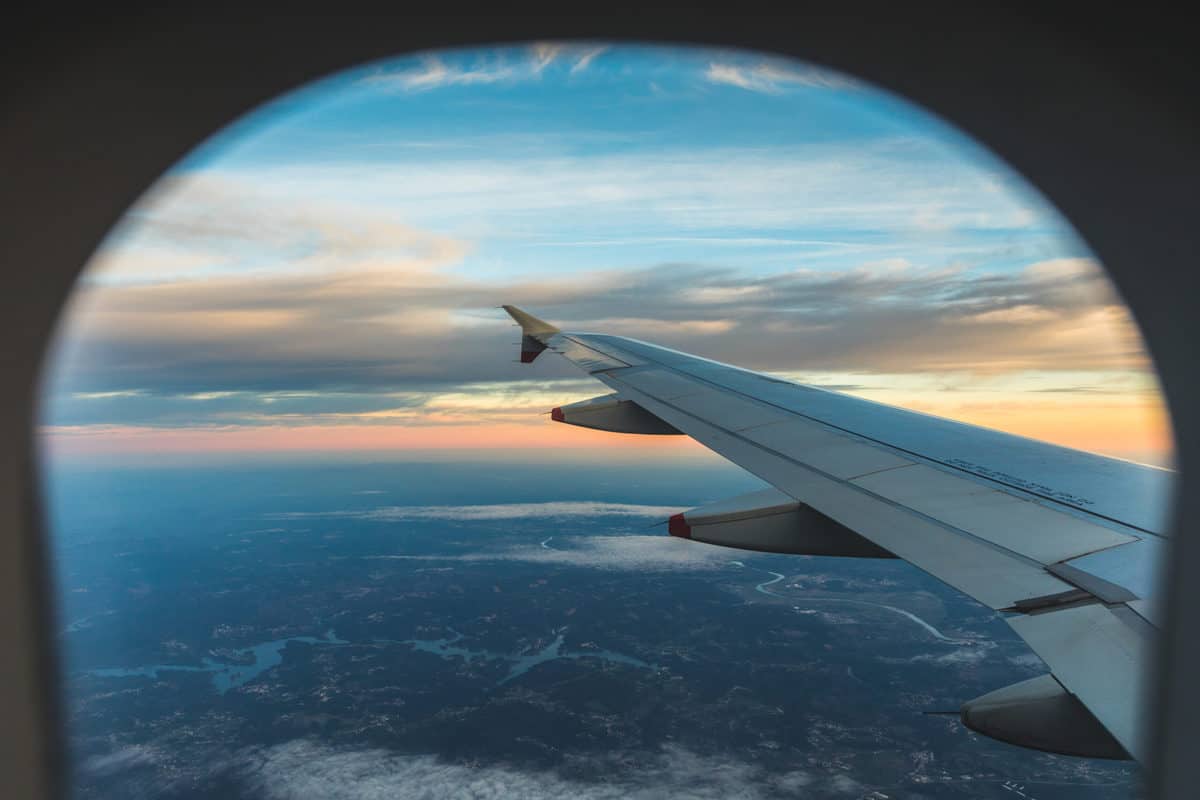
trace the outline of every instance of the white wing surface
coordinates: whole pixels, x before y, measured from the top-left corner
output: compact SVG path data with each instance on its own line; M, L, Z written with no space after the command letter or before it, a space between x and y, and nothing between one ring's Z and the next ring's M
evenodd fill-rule
M548 348L608 386L613 394L553 411L555 420L615 431L688 435L778 489L769 500L740 498L672 519L671 532L731 546L794 552L897 556L1001 613L1050 668L1048 676L1001 689L963 705L963 721L987 735L1039 749L1093 756L1146 758L1141 713L1155 637L1161 622L1158 570L1168 543L1163 533L1174 473L901 409L765 375L628 338L563 331L512 306L504 307L523 329L521 361L531 361Z

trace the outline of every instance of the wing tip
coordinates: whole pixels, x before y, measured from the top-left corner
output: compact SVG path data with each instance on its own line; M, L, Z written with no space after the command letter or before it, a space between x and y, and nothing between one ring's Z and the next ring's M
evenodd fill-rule
M505 304L500 307L521 327L524 334L529 336L550 335L560 332L560 329L513 305Z

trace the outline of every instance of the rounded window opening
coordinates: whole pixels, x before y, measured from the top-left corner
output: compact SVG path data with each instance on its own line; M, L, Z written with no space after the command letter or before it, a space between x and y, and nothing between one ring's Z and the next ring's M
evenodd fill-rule
M1140 790L1138 708L1107 703L1086 680L1101 662L1136 696L1140 656L1056 645L1089 625L1141 637L1161 624L1155 577L1171 485L1171 431L1155 375L1132 320L1085 243L1026 182L971 140L914 105L839 73L745 51L582 43L544 43L403 57L342 72L263 106L204 143L146 192L95 254L64 316L42 395L41 466L58 586L65 720L74 789L83 796L320 796L370 787L402 795L416 784L453 797L474 787L526 797L533 785L556 795L840 792L872 797L970 780L1007 790L1036 775L1038 795L1132 796Z

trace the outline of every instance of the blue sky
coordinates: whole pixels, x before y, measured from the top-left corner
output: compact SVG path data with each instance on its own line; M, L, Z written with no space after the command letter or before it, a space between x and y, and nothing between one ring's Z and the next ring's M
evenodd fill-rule
M711 260L717 247L721 261L764 273L804 262L812 269L833 269L862 263L863 257L924 259L929 266L963 263L998 269L1023 266L1030 258L1086 255L1059 218L984 150L911 104L830 73L738 52L623 47L538 45L520 48L410 57L351 70L282 98L227 129L177 167L176 175L207 174L283 193L299 191L373 215L392 211L410 225L472 240L472 249L452 268L471 274L493 275ZM236 269L273 254L250 252Z
M1139 338L1089 252L1052 208L982 148L911 104L846 77L801 64L739 51L546 43L405 57L362 66L295 91L238 120L187 157L142 198L97 253L62 332L62 353L48 384L47 426L52 435L96 438L122 431L326 426L514 424L528 403L575 399L590 389L563 364L513 371L499 302L515 302L571 326L637 336L717 358L978 421L986 408L1011 417L1017 391L1042 410L1055 391L1063 414L1085 396L1100 414L1124 413L1163 442L1164 414ZM958 406L929 405L947 387L959 393Z

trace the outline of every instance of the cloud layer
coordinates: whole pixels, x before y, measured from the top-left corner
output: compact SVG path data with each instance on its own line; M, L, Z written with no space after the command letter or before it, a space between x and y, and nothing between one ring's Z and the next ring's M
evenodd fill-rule
M85 417L107 404L145 421L173 413L190 420L228 412L249 416L391 413L395 418L453 412L454 400L494 394L478 388L489 383L516 408L524 391L511 382L523 374L577 382L554 388L558 397L589 391L567 365L548 358L524 373L514 371L515 332L494 306L501 301L514 301L573 328L630 335L743 366L779 372L821 371L911 373L960 371L986 375L1006 372L1075 370L1120 371L1149 369L1136 330L1095 266L1081 259L1036 263L1013 274L975 274L961 269L865 268L837 271L796 270L753 277L733 268L677 264L615 273L599 271L533 282L474 281L434 276L412 282L371 272L211 279L203 282L90 286L77 300L59 370L59 391L71 394L82 421L120 423L131 419Z
M433 384L511 380L511 325L494 306L513 301L572 327L644 337L734 363L778 371L827 369L906 372L955 369L988 372L1030 369L1124 369L1146 367L1137 332L1097 266L1085 258L1051 259L1009 271L983 271L962 265L924 267L901 259L837 269L798 267L764 272L713 263L667 263L649 267L580 270L548 276L481 277L451 269L471 245L389 220L270 199L247 200L253 191L210 178L183 181L176 200L159 202L153 215L101 253L95 270L74 301L57 374L74 393L138 392L168 394L256 391L410 390ZM207 267L184 274L147 272L146 250L168 246L194 254ZM563 364L541 376L574 376ZM230 249L246 262L240 267L230 262Z
M365 86L392 91L412 93L456 86L486 85L538 79L547 68L556 63L566 63L568 74L575 75L586 71L593 61L609 47L601 45L572 45L555 42L540 42L516 53L502 52L488 56L481 54L472 59L464 58L460 53L448 59L436 54L424 56L418 64L394 68L380 68L359 79L359 83Z
M573 517L607 517L666 518L682 510L678 507L592 501L551 501L553 502L438 506L390 506L373 509L318 512L289 512L273 515L273 518L325 517L361 519L389 522L408 520L446 520L469 521L525 519L565 519Z
M560 542L556 539L553 547L521 547L490 553L473 554L465 560L503 560L608 570L661 572L715 570L727 567L731 561L729 549L703 543L687 541L664 534L654 536L639 535L571 537Z
M774 774L757 765L722 755L702 755L676 745L667 745L657 757L638 767L612 770L604 783L572 778L553 771L528 771L501 764L470 766L445 762L430 755L404 755L382 750L337 749L307 740L296 740L244 756L241 774L254 790L273 800L322 797L334 800L439 800L443 798L525 798L529 800L575 798L582 800L646 800L669 797L758 800L765 797L794 796L800 791L813 796L850 796L863 793L864 787L847 774L837 773L815 776L802 770Z
M122 789L138 796L152 796L216 784L227 791L231 782L249 795L277 800L327 798L334 800L418 800L512 798L579 798L583 800L654 800L671 797L753 800L794 796L857 797L870 789L839 767L823 764L813 769L778 770L722 753L703 754L676 743L667 743L656 751L639 750L594 755L568 754L559 768L525 768L505 762L457 763L432 754L408 754L381 748L338 746L310 739L296 739L275 745L225 753L196 746L179 749L134 745L91 758L81 767L84 773L110 780L120 777Z

